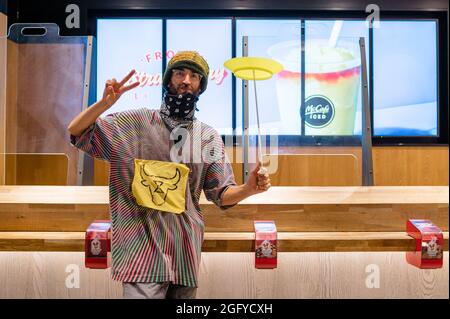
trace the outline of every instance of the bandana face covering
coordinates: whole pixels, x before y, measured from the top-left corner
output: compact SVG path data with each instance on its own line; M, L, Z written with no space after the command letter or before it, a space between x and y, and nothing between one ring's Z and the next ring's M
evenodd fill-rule
M192 125L194 120L196 120L194 114L196 110L196 102L198 101L198 97L190 93L182 94L172 94L166 93L164 97L161 105L160 112L161 117L165 124L167 128L171 131L179 127L184 127L186 128Z
M198 97L190 93L183 94L166 94L164 98L165 103L170 117L179 118L183 119L192 118L193 112L196 108L196 102L198 101Z

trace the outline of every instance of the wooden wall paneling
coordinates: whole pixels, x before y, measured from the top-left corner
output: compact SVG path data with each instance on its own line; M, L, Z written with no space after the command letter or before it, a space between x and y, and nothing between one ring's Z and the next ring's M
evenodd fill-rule
M413 185L449 185L449 148L444 146L434 147L427 146L421 147L405 147L377 147L373 148L374 170L376 185L396 185L400 186Z
M405 252L336 253L311 252L307 253L278 253L278 268L269 270L254 269L254 253L202 253L199 275L199 286L197 298L232 298L236 299L261 298L401 298L409 299L414 298L449 298L449 253L444 251L444 267L440 269L419 269L405 263ZM2 285L0 292L0 298L122 298L122 283L111 280L110 269L102 270L85 269L84 264L84 253L50 252L0 252L0 281ZM66 282L74 269L79 272L79 288L67 288ZM379 287L369 288L366 283L374 268L380 273Z
M269 172L272 186L357 186L362 184L359 178L361 174L358 170L358 160L354 154L292 154L286 155L283 154L279 155L265 155L263 161L268 163Z
M108 205L84 205L70 204L64 205L28 204L17 206L9 204L0 205L0 213L2 221L0 225L1 230L8 231L85 231L92 222L97 219L110 219L109 210ZM17 209L15 212L11 209Z
M341 185L361 185L362 177L361 147L279 147L278 152L279 171L271 177L273 185L309 186L322 185L326 186ZM374 176L375 186L419 186L423 185L438 186L448 186L449 166L449 150L447 146L429 147L431 146L397 147L373 147ZM237 183L242 185L242 147L234 147L234 152L227 148L227 153L232 161L232 165ZM330 161L325 167L327 173L323 173L323 166L314 160L327 155L334 156L333 160L345 155L354 157L354 164L343 164L338 161ZM104 163L95 166L96 185L107 185L107 167ZM250 164L250 169L254 168L254 164ZM251 148L250 155L255 152ZM298 157L294 155L301 155L304 157ZM306 160L309 155L310 159Z
M229 210L225 213L212 205L201 205L207 231L214 232L253 232L253 220L262 218L276 221L278 231L312 231L404 231L406 220L410 218L422 219L430 219L444 230L448 230L448 204L414 204L406 205L265 205L239 205ZM19 205L5 204L0 206L0 212L2 219L0 226L0 231L85 231L91 222L96 219L110 219L107 205L65 205L27 204Z
M278 230L287 232L294 231L304 232L313 231L368 231L404 231L406 219L430 219L445 231L448 227L448 205L419 205L397 205L392 205L264 205L239 205L225 213L221 213L213 206L202 207L206 228L210 232L243 232L253 231L253 221L262 218L275 221Z
M243 158L242 160L239 156L238 148L236 147L230 147L226 146L226 152L232 166L233 171L236 183L239 185L243 183L242 172L243 168L242 164Z
M422 185L445 186L449 185L448 177L449 175L449 150L448 146L437 146L433 147L429 146L393 146L387 147L375 146L373 149L374 173L375 185L380 186L418 186ZM356 160L357 181L361 181L362 159L361 147L279 147L278 152L281 158L285 155L284 164L279 165L281 169L295 170L297 160L296 157L287 157L288 155L323 154L347 154L355 156ZM318 178L306 177L301 181L302 184L297 183L298 177L284 176L276 176L275 181L279 185L315 185L321 181ZM339 165L335 165L338 169L334 173L336 179L341 180L347 178L348 173L346 169L341 169ZM236 158L242 160L242 148L236 147ZM242 164L237 162L234 166L240 169L239 176L242 176ZM320 171L311 171L309 176L320 176ZM250 150L250 154L254 154L254 150Z
M94 175L93 184L96 186L108 186L109 184L109 166L110 168L109 162L97 159L94 158Z
M271 176L274 185L284 185L307 186L325 185L329 186L338 185L361 185L361 163L359 159L361 151L356 148L347 147L345 148L318 148L308 147L306 148L279 148L281 160L278 160L279 166L277 173ZM234 147L232 151L228 146L226 150L232 165L236 181L239 185L243 183L242 173L243 169L243 156L241 147ZM94 185L99 186L104 185L108 185L108 176L109 164L96 158L94 166ZM322 158L322 163L325 163L326 172L323 172L322 164L316 161L318 158ZM254 164L255 158L250 158L250 169L254 169ZM324 156L334 156L333 159L343 159L340 161L334 162ZM344 169L348 168L352 171L350 174ZM302 170L296 169L300 163ZM254 154L254 150L250 149L250 154ZM300 157L292 156L295 155L303 155ZM291 177L290 172L295 172ZM303 174L307 171L307 177ZM341 164L345 164L343 169ZM348 160L350 156L352 159Z
M94 159L94 186L107 186L109 182L109 164L107 161L103 161L98 159ZM238 184L242 184L242 164L237 162L236 161L236 157L235 153L237 148L230 147L226 147L226 151L232 165L234 174L235 175L235 179Z
M7 185L60 185L62 186L67 185L68 159L67 154L31 154L24 153L20 154L6 154L6 166L10 168L18 166L16 170L10 169L6 172L6 177Z

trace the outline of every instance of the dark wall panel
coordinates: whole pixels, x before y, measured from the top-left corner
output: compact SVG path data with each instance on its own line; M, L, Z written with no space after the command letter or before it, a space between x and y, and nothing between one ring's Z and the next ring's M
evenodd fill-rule
M5 13L6 15L7 11L7 0L0 0L0 11L1 13Z
M127 12L127 14L148 16L168 11L189 15L200 14L208 14L215 15L227 13L228 10L232 15L240 14L247 14L264 11L270 15L274 15L286 13L301 15L316 11L329 11L335 15L341 12L354 11L364 15L366 6L372 1L362 0L343 0L339 1L325 0L222 0L215 1L207 0L130 0L126 1L120 0L42 0L38 1L32 0L0 0L0 8L2 7L1 3L7 3L7 8L10 24L16 22L55 22L61 27L61 35L86 35L90 30L88 17L101 12L111 15ZM380 7L381 13L392 11L402 12L407 11L448 11L448 0L431 0L427 1L415 0L378 0L374 2ZM68 29L65 25L65 19L70 14L65 12L68 4L75 4L79 6L80 12L80 29Z

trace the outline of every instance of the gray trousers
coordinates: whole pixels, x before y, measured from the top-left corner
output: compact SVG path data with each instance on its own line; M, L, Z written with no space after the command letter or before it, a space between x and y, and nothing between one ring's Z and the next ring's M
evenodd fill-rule
M196 287L190 287L178 285L173 284L169 282L149 283L123 282L123 298L126 299L195 299L196 295L197 289Z

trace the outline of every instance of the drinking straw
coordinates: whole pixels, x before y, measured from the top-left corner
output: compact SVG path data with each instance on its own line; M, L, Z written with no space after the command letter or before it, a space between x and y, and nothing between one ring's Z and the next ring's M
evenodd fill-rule
M333 49L336 45L341 30L343 25L343 20L336 20L334 23L330 37L328 41L329 46Z

